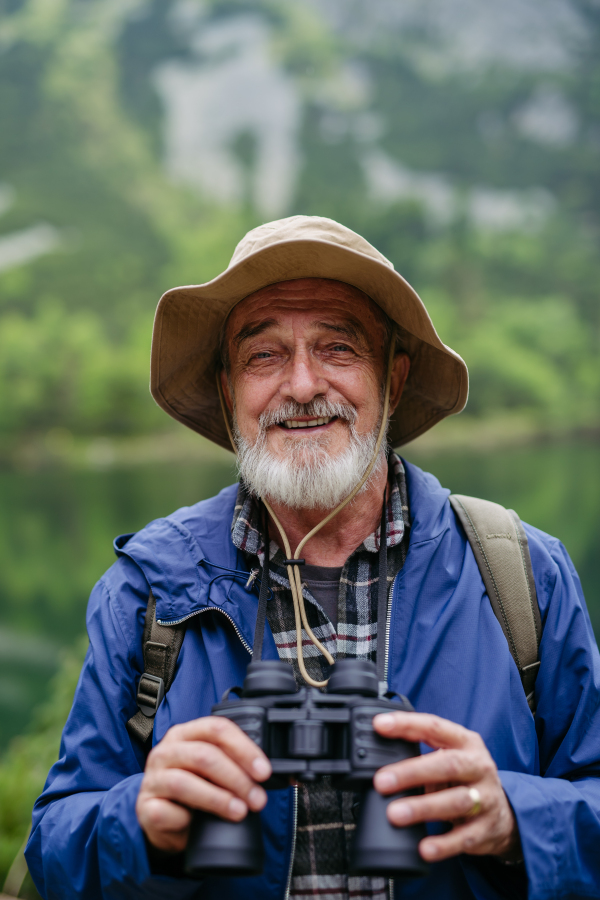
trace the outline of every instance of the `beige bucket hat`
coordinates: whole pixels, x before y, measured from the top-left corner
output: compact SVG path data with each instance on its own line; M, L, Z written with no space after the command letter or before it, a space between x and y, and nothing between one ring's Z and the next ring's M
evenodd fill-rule
M384 256L358 234L330 219L312 216L295 216L258 226L247 234L236 248L227 270L206 284L173 288L165 293L158 304L154 324L151 361L151 393L158 405L175 419L226 449L231 449L214 376L220 368L219 349L220 333L231 309L244 298L269 284L308 277L328 278L355 286L371 297L398 326L399 334L411 361L410 374L390 426L390 443L395 447L416 438L445 417L462 411L468 396L468 370L461 357L441 342L421 299Z

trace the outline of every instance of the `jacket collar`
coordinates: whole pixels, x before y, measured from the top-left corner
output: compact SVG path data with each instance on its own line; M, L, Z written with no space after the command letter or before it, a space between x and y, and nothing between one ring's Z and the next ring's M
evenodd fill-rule
M450 491L442 486L435 476L404 460L404 464L407 478L407 487L411 517L411 529L409 549L415 544L431 540L441 535L454 520L450 505L447 501Z
M185 507L165 518L155 520L138 533L121 535L114 540L116 556L126 556L135 562L142 571L156 598L157 619L163 624L175 624L208 608L218 608L230 618L248 645L252 645L260 582L257 578L248 583L250 573L242 552L234 546L231 536L231 526L237 494L237 485L231 485L214 497L190 507ZM449 491L442 488L436 478L404 461L412 519L411 535L406 565L410 565L410 550L413 545L435 538L447 528L450 509L447 499Z
M243 556L232 544L230 532L237 487L233 485L223 490L214 498L179 510L168 517L155 520L138 533L121 535L114 540L115 555L129 557L142 571L155 597L157 620L163 624L175 624L210 607L217 607L231 618L246 642L252 645L257 599L256 579L246 588L250 573Z

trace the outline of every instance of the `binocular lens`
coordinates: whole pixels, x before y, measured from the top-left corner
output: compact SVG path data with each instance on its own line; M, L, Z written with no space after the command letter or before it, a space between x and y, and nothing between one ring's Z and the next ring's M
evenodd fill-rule
M278 660L262 660L249 663L243 688L243 698L273 695L282 695L297 692L297 687L293 671L289 663Z
M352 855L351 872L355 874L395 877L420 877L428 874L428 867L418 852L419 841L427 835L425 825L421 823L403 828L393 827L387 817L387 807L390 802L402 795L382 797L374 788L369 788L363 795L355 836Z
M376 666L372 661L363 659L346 658L335 661L327 687L328 694L357 694L364 697L377 697L379 688Z
M193 815L185 858L185 874L192 878L199 878L207 875L252 876L262 873L264 862L264 851L259 813L249 812L244 820L237 822L226 821L210 813L195 811Z

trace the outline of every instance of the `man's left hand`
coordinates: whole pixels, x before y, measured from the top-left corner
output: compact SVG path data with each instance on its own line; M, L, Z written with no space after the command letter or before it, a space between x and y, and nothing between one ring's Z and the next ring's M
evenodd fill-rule
M480 735L457 724L434 715L416 713L394 712L377 715L373 721L374 729L383 736L428 744L435 751L384 767L375 774L374 784L379 793L387 795L423 786L426 793L392 801L388 806L388 818L395 826L405 826L416 822L443 821L454 823L453 829L448 833L423 839L418 848L426 861L439 861L459 854L494 855L509 861L520 857L520 841L515 817L499 778L497 768ZM470 788L475 788L480 796L480 810L474 814L474 800Z

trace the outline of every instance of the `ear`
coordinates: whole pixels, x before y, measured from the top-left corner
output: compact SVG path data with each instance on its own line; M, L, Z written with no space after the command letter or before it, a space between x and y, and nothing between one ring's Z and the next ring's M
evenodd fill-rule
M392 371L390 392L389 415L391 416L395 410L401 398L402 394L410 369L410 359L406 353L400 353L395 356L392 366Z
M221 369L220 376L221 384L224 400L230 414L234 413L233 412L233 401L230 388L229 380L226 373L224 369Z

